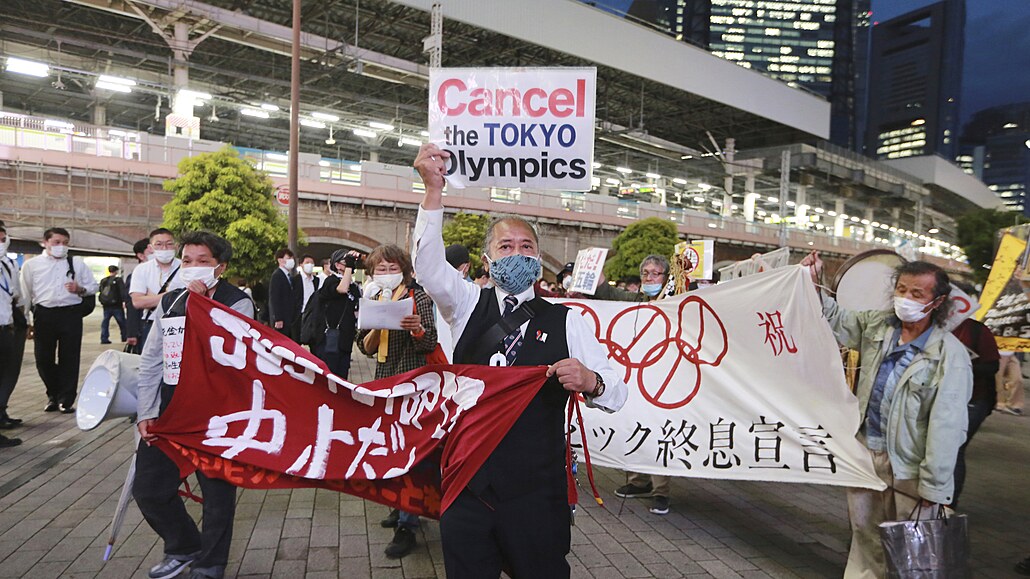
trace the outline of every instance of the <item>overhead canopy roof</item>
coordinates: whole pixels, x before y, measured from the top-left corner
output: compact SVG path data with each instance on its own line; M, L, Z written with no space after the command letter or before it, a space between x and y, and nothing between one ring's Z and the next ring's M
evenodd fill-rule
M934 155L885 160L886 164L903 171L919 179L932 190L940 195L959 196L965 203L984 208L1001 208L1003 202L985 184L971 175L967 174L958 167L943 158ZM941 199L943 203L949 199ZM951 200L955 205L955 200Z
M108 124L161 134L172 88L172 52L155 27L170 36L174 22L189 23L196 46L189 58L190 84L215 95L215 107L197 109L203 138L270 150L286 149L288 130L290 0L22 0L6 0L0 4L0 28L6 54L44 60L53 66L51 77L40 79L5 73L0 76L5 109L89 121L93 104L105 104ZM739 149L812 141L828 132L829 105L825 101L573 0L454 0L445 2L444 64L454 66L532 66L591 65L598 66L598 160L608 163L632 163L663 170L680 165L683 151L713 149L709 133L720 143L733 136ZM428 2L373 0L328 0L305 3L301 100L304 111L327 111L341 117L334 143L326 144L327 131L302 130L302 150L332 157L367 158L369 149L378 149L381 162L409 163L414 153L390 140L377 143L351 135L347 124L379 119L397 126L395 133L417 136L426 124L425 64L422 39L429 34ZM131 95L94 90L100 73L132 78L140 83ZM282 110L266 120L240 116L239 105L260 102L278 104ZM154 118L160 96L160 120Z

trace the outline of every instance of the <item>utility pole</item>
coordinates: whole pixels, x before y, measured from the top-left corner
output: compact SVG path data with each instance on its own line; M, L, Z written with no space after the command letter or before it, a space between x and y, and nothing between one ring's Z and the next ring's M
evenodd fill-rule
M299 189L298 179L299 167L299 117L300 95L300 50L301 28L301 0L293 0L292 28L291 89L290 125L288 160L288 185L289 189L288 224L288 245L295 255L299 252L298 241Z

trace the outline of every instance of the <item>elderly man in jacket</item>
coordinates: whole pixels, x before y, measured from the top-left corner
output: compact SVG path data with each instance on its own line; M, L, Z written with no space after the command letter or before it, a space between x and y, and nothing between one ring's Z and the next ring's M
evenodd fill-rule
M965 442L968 418L966 407L972 388L971 362L965 348L951 333L941 327L947 315L947 299L952 289L947 275L939 266L917 260L898 267L895 272L893 311L847 311L826 295L822 296L823 312L840 344L860 351L862 369L856 392L864 418L858 436L870 450L878 476L889 486L883 491L848 489L848 503L853 535L845 578L884 577L885 569L884 553L880 545L878 525L884 521L906 519L914 512L922 512L922 519L937 511L937 506L951 504L954 496L954 471L958 449ZM801 262L810 268L817 285L823 264L815 251Z

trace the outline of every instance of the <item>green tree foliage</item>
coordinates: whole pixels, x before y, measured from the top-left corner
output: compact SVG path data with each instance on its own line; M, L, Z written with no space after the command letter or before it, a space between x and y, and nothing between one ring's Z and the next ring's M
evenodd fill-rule
M989 267L993 262L996 246L997 234L1000 229L1028 222L1020 214L1007 211L1000 211L993 209L978 209L965 214L958 219L957 236L958 244L963 250L968 259L972 274L976 281L980 283L985 283L990 272Z
M235 252L225 277L243 278L252 283L266 278L275 266L272 256L277 249L286 245L288 240L288 226L284 216L277 211L273 198L274 186L268 176L240 157L235 149L228 145L216 152L201 154L182 160L178 167L179 177L164 183L164 189L174 194L172 200L164 206L164 225L178 236L185 232L197 230L206 230L225 237L232 245Z
M673 222L653 217L634 222L614 239L612 245L615 255L608 260L604 268L604 273L608 279L615 280L631 275L639 275L639 267L642 260L649 255L656 254L671 258L675 244L679 242L677 228Z
M483 245L486 232L490 219L489 215L465 213L461 212L455 215L443 228L443 238L445 246L449 246L453 244L459 244L465 246L468 250L473 264L479 264L479 257L483 252Z

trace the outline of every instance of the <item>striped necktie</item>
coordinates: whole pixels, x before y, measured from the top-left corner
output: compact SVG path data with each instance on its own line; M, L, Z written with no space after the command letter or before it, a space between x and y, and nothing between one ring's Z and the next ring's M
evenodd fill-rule
M503 341L503 350L505 355L507 366L513 366L518 352L524 341L520 327L516 329L506 336ZM505 307L502 316L506 316L512 312L518 304L517 298L511 294L504 298Z

